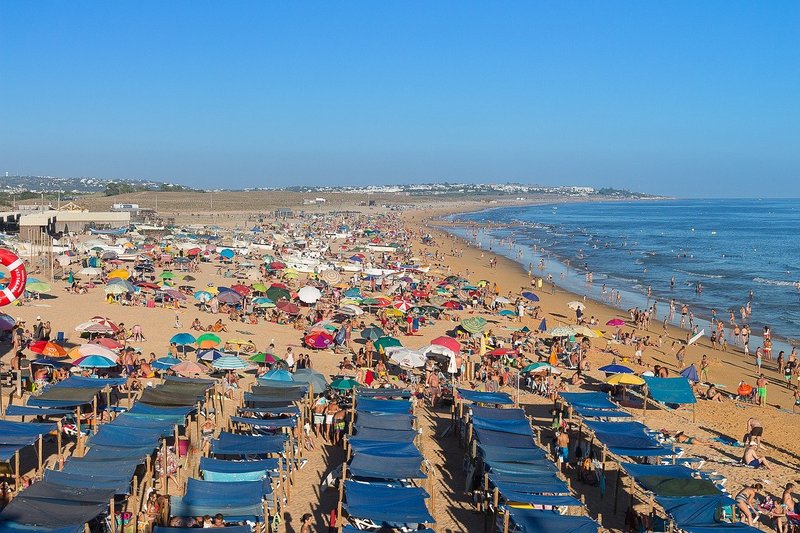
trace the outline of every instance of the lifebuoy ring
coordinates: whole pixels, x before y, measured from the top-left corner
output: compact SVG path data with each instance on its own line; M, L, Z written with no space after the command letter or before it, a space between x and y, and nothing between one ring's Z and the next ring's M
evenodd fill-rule
M9 305L19 298L23 293L25 289L27 280L27 273L22 260L15 254L9 250L0 248L0 263L9 270L10 281L6 285L0 292L0 306Z

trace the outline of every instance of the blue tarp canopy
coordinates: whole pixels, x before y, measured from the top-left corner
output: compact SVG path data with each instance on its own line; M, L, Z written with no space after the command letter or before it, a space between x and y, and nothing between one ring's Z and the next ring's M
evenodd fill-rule
M694 477L695 471L683 465L653 465L634 463L622 463L621 465L625 471L635 479L641 477L654 476L677 479L685 479Z
M405 443L390 441L380 441L364 440L357 437L349 438L349 444L355 453L367 453L373 455L381 455L385 457L422 457L416 446L411 442Z
M477 448L482 455L485 463L502 462L535 463L545 460L549 461L549 457L545 451L539 448L527 449L529 448L510 448L503 446L492 446L481 443Z
M6 416L53 416L74 414L74 410L70 409L49 408L15 405L14 405L9 405L6 410Z
M380 524L405 524L434 523L434 519L430 514L425 504L425 498L429 496L426 491L419 487L390 487L385 485L362 483L350 480L345 481L346 509L350 516L362 519L368 519Z
M152 533L197 533L195 528L169 527L155 526ZM228 533L251 533L251 528L246 525L241 526L229 526L222 528L217 529L224 529Z
M420 468L422 460L422 456L388 456L381 454L372 455L361 452L355 454L348 468L351 475L358 477L391 480L426 478Z
M113 477L99 477L71 471L64 471L45 469L43 479L46 481L70 487L79 488L89 488L113 490L115 494L124 495L129 493L131 482L132 472L124 472L120 475ZM115 466L114 471L120 472Z
M554 473L559 471L555 464L549 461L545 462L543 461L536 463L525 463L495 462L490 464L490 472L506 473L512 475L523 475L527 476L544 475Z
M532 433L529 421L526 419L489 419L472 416L472 422L474 429L490 430L510 434L531 436Z
M412 409L412 404L406 400L385 400L370 398L361 398L357 400L356 405L357 410L361 412L384 413L411 413Z
M62 381L58 382L53 385L54 388L80 388L100 390L108 386L122 386L126 384L128 378L93 378L73 375Z
M271 428L292 428L297 426L297 418L279 418L263 419L248 417L234 417L230 417L231 423L237 423L246 424L254 427Z
M760 529L743 523L716 523L712 525L695 526L693 525L681 528L683 530L689 533L757 533L761 531Z
M233 473L250 472L266 470L277 470L279 467L279 459L274 458L250 461L230 461L213 458L201 457L200 462L199 469L216 472Z
M735 503L733 499L726 495L669 497L656 496L656 500L673 519L681 530L691 525L700 526L713 526L717 524L716 519L718 509Z
M480 418L487 420L528 420L523 409L514 409L510 408L504 409L482 407L477 405L474 405L469 408L473 417Z
M580 407L596 409L618 410L619 406L611 401L606 393L600 392L560 392L559 396L565 400L570 405L574 407Z
M287 435L263 436L256 436L235 434L227 432L221 432L218 439L212 440L211 446L211 450L214 454L221 455L235 455L239 456L252 454L256 455L260 454L279 453L284 450L284 445L287 439Z
M678 404L693 404L697 401L691 388L689 380L684 377L666 378L661 378L644 376L643 378L647 385L649 396L655 400L663 403Z
M598 409L579 406L572 406L575 412L580 416L584 418L630 418L633 416L624 411L617 409Z
M162 419L172 418L179 419L183 422L187 416L195 410L195 406L172 406L170 407L149 405L137 402L131 409L125 413L141 417L164 418Z
M383 414L367 412L358 412L355 427L360 428L393 429L391 430L404 429L410 430L413 426L414 417L412 415L403 413L393 413Z
M497 487L502 494L510 493L543 494L570 494L570 490L564 481L559 478L554 474L549 475L541 475L534 478L524 478L524 481L513 481L520 476L501 475L490 473L489 477L491 484Z
M17 496L5 507L0 515L0 521L16 522L23 524L39 526L46 528L63 528L65 523L72 524L84 524L107 510L110 498L114 496L114 490L78 488L66 486L45 481L39 481L30 486Z
M265 415L263 414L272 415L280 415L284 414L289 415L295 415L299 416L300 412L299 406L291 405L282 405L284 406L268 407L247 407L239 408L238 411L240 414L247 413Z
M512 508L507 511L510 513L510 519L525 533L539 533L545 531L549 533L596 533L598 530L598 524L587 516L565 516L546 511L521 509Z
M474 391L471 390L458 388L457 390L458 394L462 399L476 403L502 405L510 405L514 403L511 397L506 393L499 392L495 393Z
M71 457L64 464L63 472L79 474L85 476L95 476L101 478L115 478L124 474L132 476L135 470L141 462L139 459L130 459L114 460L113 469L109 469L109 463L105 460L93 460L86 457Z
M190 516L213 515L221 512L227 520L235 521L249 519L263 520L264 513L262 501L266 496L271 495L271 487L269 481L215 482L189 478L184 497L170 497L170 515L183 517Z
M362 440L374 440L400 442L412 442L418 435L417 431L413 430L395 430L387 429L365 428L358 428L357 437Z
M102 425L96 434L92 435L88 441L89 446L107 445L119 447L123 447L142 448L151 445L154 449L157 445L162 435L162 430L158 428L140 428L106 425Z
M106 461L138 461L137 465L143 463L145 458L153 453L154 449L152 445L141 447L131 447L129 448L114 446L103 445L105 446L98 445L90 448L83 458L78 458L74 456L69 460L82 459L93 462Z
M0 444L7 445L29 445L35 443L39 436L56 430L58 426L54 423L46 423L16 422L0 420Z
M357 394L357 399L367 398L371 397L386 398L390 399L393 398L411 398L411 393L409 390L393 388L383 388L377 389L359 388Z
M596 438L602 443L608 447L611 452L620 455L634 457L649 456L672 455L676 452L663 446L650 435L644 431L648 428L639 422L622 422L585 421L586 426L595 433Z
M533 505L566 506L577 506L579 507L583 505L581 501L571 496L561 496L534 494L519 492L502 491L503 498L506 502L515 503L523 503Z
M482 444L498 446L505 446L511 448L537 448L533 442L533 438L531 434L525 435L513 434L485 429L475 428L474 431L475 438Z
M84 531L84 525L82 524L78 525L52 528L47 528L39 526L32 526L11 522L4 522L0 521L0 533L79 533Z

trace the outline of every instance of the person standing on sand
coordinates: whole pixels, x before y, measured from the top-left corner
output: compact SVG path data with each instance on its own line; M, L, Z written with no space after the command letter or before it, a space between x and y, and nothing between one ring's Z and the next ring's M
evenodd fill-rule
M709 362L706 354L703 354L700 365L701 369L700 374L700 380L703 382L709 382L708 373Z
M758 376L759 377L757 381L757 389L759 405L762 407L767 407L767 381L763 373Z
M763 426L760 420L754 417L748 419L746 430L748 432L745 434L744 441L745 445L748 445L752 442L756 442L760 446L763 433Z

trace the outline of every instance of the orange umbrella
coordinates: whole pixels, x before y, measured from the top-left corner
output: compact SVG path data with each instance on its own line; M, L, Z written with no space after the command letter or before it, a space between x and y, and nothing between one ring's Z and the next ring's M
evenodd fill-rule
M66 350L57 344L49 341L35 341L29 345L29 348L32 352L51 357L62 357L66 355Z

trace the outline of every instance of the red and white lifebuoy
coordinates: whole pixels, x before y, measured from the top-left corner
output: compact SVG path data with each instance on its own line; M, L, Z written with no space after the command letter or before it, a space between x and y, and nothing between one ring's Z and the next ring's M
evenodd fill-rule
M0 263L9 270L9 276L10 280L7 282L5 287L0 290L0 306L9 305L19 298L23 293L25 289L27 280L27 273L22 260L15 254L9 250L0 248Z

